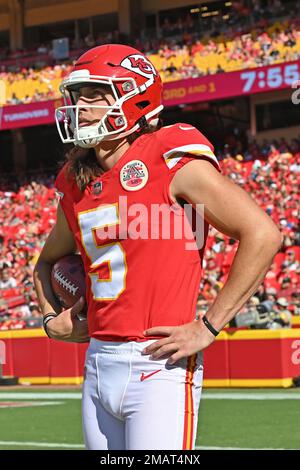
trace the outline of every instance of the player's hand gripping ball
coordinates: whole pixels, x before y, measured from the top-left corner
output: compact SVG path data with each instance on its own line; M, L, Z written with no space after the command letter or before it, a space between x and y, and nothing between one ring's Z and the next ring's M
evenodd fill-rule
M86 292L85 275L83 262L81 256L77 254L69 255L62 258L53 265L51 275L51 281L52 289L61 306L65 309L69 309L79 300L81 296L85 297ZM80 314L86 314L85 309Z

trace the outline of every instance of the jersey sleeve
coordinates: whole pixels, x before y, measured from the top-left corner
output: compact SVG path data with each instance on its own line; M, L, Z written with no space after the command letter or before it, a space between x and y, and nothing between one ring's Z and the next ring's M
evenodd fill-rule
M200 159L208 161L219 171L221 171L218 161L214 153L214 147L204 135L194 127L188 124L174 124L176 125L166 127L161 130L160 136L163 148L163 158L171 173L175 173L180 168L193 159Z
M60 171L57 176L54 185L57 197L62 208L71 231L74 231L74 225L75 221L74 208L73 194L74 190L73 185L74 187L74 181L70 180L67 174L67 163Z

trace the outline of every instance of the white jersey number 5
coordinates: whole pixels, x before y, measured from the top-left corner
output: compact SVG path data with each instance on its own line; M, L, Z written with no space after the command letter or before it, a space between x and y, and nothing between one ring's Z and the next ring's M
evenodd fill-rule
M101 279L98 273L88 273L91 280L91 287L93 294L95 300L116 300L124 290L126 285L126 275L127 269L125 252L119 242L115 242L98 246L95 234L96 230L103 229L110 226L115 225L120 223L117 203L111 205L103 206L90 210L82 212L78 214L78 222L81 233L82 243L87 255L91 261L91 269L99 268L102 264L107 263L110 275L109 279Z

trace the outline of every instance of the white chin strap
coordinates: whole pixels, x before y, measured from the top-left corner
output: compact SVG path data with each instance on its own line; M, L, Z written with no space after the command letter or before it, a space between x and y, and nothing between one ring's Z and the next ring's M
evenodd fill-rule
M97 146L105 137L105 135L103 135L99 134L98 129L99 125L95 126L88 126L81 128L77 128L76 126L73 132L74 140L74 145L77 145L83 148L93 148Z
M81 147L82 148L93 148L97 146L100 141L98 140L100 139L89 139L87 140L80 140L76 141L75 139L74 145L77 145Z

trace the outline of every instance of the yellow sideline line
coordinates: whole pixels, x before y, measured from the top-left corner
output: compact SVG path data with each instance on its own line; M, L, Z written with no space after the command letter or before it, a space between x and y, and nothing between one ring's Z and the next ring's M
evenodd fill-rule
M293 382L292 378L278 378L276 379L204 379L203 386L208 388L211 387L222 387L235 388L233 387L240 388L238 387L245 388L258 388L262 387L263 388L274 387L287 388L293 386Z
M20 377L19 379L19 383L22 384L41 384L60 385L64 384L69 385L78 385L83 383L83 377L81 376L76 376L74 377Z
M4 331L0 331L0 339L4 339L23 338L29 338L48 337L42 328L33 328L35 329L14 330Z
M228 388L255 388L274 387L287 388L292 386L293 382L292 378L277 378L273 379L204 379L203 386L205 388L223 387ZM78 376L74 377L19 377L19 384L44 384L61 385L63 384L68 385L79 385L83 383L83 376Z
M251 340L262 339L266 340L271 339L277 339L300 338L300 328L289 328L291 329L271 330L238 330L233 332L221 331L216 339L217 341L232 340ZM7 339L30 338L48 337L47 336L43 329L39 327L39 329L0 331L0 339Z
M232 333L227 333L229 340L262 340L277 339L300 338L300 328L291 329L273 330L244 330L236 331Z

